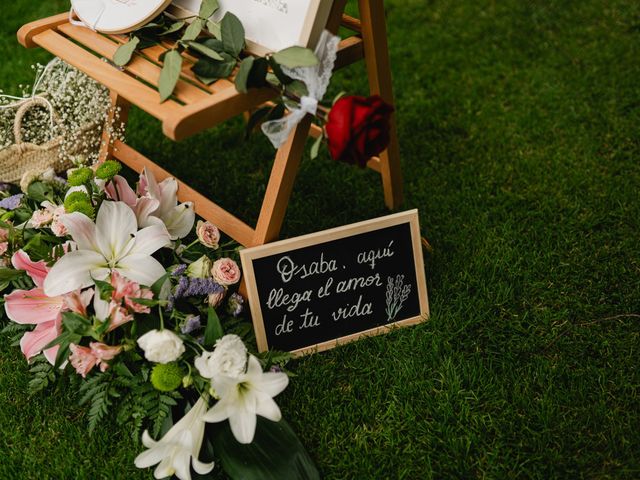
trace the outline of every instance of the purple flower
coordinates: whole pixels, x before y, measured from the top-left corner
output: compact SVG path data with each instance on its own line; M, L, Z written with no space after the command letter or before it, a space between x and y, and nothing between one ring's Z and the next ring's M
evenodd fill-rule
M185 264L181 264L177 266L176 266L171 273L172 276L179 276L183 275L187 268L187 265Z
M17 194L6 198L0 201L0 208L11 211L19 207L23 194Z
M200 328L201 327L200 316L192 315L188 315L185 320L186 320L184 324L181 328L182 334L188 334Z

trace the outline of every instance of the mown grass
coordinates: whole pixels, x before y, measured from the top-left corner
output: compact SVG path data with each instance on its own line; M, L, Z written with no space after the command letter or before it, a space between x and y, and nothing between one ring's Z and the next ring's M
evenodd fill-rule
M432 316L428 323L363 341L292 363L297 376L279 401L285 415L300 434L326 479L522 478L638 478L640 474L640 375L638 364L640 341L640 127L640 4L631 0L502 1L392 0L386 1L405 184L405 208L419 208L423 232L435 249L426 259ZM0 367L1 478L151 478L151 472L138 472L131 462L139 448L122 432L107 425L89 439L82 414L69 393L29 398L26 394L27 368L18 351L3 340ZM244 145L240 119L179 144L160 138L157 122L135 111L129 137L131 143L248 220L256 218L273 151L260 136ZM292 236L385 214L377 174L332 163L325 153L317 161L305 159L282 235ZM15 0L2 8L0 81L5 88L32 81L30 63L48 58L42 52L22 50L13 39L16 28L27 20L65 10L66 1L34 2ZM331 91L365 92L364 70L359 66L337 76Z

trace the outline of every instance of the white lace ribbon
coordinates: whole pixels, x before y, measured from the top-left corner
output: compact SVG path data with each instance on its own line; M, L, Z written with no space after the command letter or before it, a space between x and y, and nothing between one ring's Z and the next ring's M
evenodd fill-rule
M295 126L308 114L315 115L317 110L318 104L322 99L329 85L337 55L337 48L341 38L325 30L322 34L315 50L316 55L319 61L317 65L309 67L300 67L292 68L282 67L284 73L293 79L301 81L306 85L308 94L300 99L300 108L292 109L288 115L280 119L268 121L262 124L262 130L276 149L284 144Z

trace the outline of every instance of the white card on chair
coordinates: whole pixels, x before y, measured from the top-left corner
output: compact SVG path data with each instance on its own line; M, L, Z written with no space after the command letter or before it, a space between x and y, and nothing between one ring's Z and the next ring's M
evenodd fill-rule
M219 21L228 10L240 19L245 29L248 50L256 54L262 55L268 52L274 52L295 45L313 48L326 25L334 0L219 0L220 9L214 16L214 20ZM196 14L199 10L201 0L174 0L173 4L182 9Z
M170 4L172 0L71 0L73 10L80 20L90 28L100 32L112 34L124 33L134 30L148 22L158 15Z

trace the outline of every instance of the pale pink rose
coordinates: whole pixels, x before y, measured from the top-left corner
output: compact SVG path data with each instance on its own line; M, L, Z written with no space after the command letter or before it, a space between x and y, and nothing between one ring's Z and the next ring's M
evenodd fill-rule
M0 255L4 255L7 252L8 248L8 242L4 241L5 242L0 242Z
M221 304L225 297L226 293L226 289L225 289L218 292L209 294L207 301L210 306L214 308L218 307Z
M219 230L216 226L209 222L198 221L196 231L197 236L199 241L204 245L210 248L215 249L219 247L220 234Z
M51 227L52 232L58 237L62 237L67 235L68 231L64 224L58 219L57 219L52 222Z
M215 281L221 285L226 286L234 284L240 280L241 274L240 270L236 262L229 258L222 258L215 261L211 270L211 274Z
M70 363L75 369L78 374L85 378L88 372L98 363L99 359L95 356L90 348L79 346L74 344L70 344L70 349L72 353L69 358Z
M53 211L46 209L41 209L33 212L32 216L30 220L31 225L35 228L40 228L44 226L49 224L53 219Z
M90 342L90 348L92 353L100 362L109 361L116 357L122 350L122 346L109 346L103 343L97 342Z

